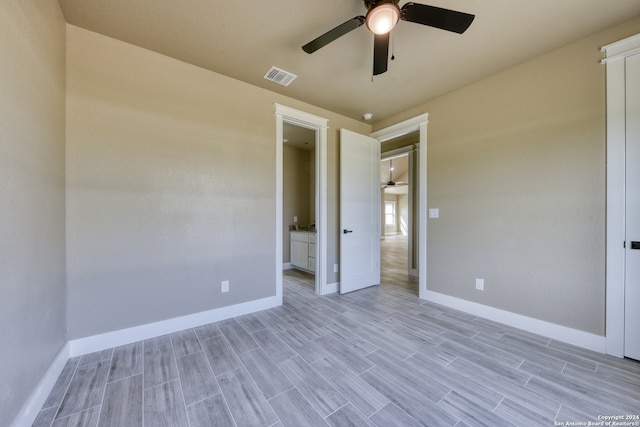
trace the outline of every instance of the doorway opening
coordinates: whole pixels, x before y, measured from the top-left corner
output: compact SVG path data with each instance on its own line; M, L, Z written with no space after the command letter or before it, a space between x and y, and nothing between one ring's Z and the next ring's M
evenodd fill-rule
M315 183L316 155L316 130L301 126L297 124L285 122L283 129L283 252L283 270L296 269L303 278L305 274L315 276L317 259L316 246L316 187Z
M403 149L411 161L407 161L413 169L409 175L413 178L413 184L411 194L412 199L410 213L411 217L408 221L409 228L414 227L407 233L412 236L413 244L408 243L407 254L407 278L411 272L413 280L417 277L419 299L426 299L427 293L427 161L427 134L428 114L423 114L377 131L370 135L381 142L381 161L402 154Z
M288 268L291 264L291 239L290 228L305 228L308 234L306 243L307 253L305 268L315 274L315 292L320 295L325 293L327 277L327 178L326 171L327 123L326 119L281 105L275 103L276 123L276 248L275 270L276 274L276 296L282 303L283 291L283 268ZM287 210L285 215L285 177L287 181L287 191L297 178L291 175L289 170L285 175L285 151L293 146L293 150L298 150L294 144L296 139L303 147L313 145L311 152L305 155L309 158L307 182L308 202L304 208L303 202L297 203L293 211ZM289 250L289 260L285 264L285 245ZM297 209L305 209L307 213L297 213ZM292 144L285 148L285 139ZM305 196L295 196L303 201Z
M417 225L417 216L418 185L416 148L419 141L419 132L415 131L399 137L388 140L381 144L381 161L380 165L381 189L381 284L389 283L409 289L418 294Z

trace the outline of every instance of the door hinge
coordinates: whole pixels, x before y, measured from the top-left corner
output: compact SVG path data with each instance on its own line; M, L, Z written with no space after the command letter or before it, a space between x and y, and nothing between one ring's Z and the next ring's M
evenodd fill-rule
M627 249L626 248L626 241L623 241L623 248Z

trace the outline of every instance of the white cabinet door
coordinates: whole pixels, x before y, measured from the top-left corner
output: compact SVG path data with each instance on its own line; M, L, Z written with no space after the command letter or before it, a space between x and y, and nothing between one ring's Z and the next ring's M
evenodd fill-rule
M308 269L313 272L315 273L316 269L316 247L315 243L311 243L311 235L310 238L310 242L308 246Z
M290 232L291 252L291 264L296 267L307 269L309 268L308 257L309 237L307 233L297 232Z
M306 269L308 269L308 243L303 241L291 239L291 264L294 266Z

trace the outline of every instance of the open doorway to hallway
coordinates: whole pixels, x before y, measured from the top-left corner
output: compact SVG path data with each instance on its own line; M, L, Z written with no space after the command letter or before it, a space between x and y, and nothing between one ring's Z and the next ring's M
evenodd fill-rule
M381 285L386 286L391 285L409 289L418 296L418 277L409 275L407 269L407 236L401 235L386 236L381 242Z
M414 132L404 136L386 141L381 146L380 180L381 184L381 251L380 255L381 265L381 285L393 285L413 290L418 296L417 239L417 194L418 174L416 148L419 137L419 132Z

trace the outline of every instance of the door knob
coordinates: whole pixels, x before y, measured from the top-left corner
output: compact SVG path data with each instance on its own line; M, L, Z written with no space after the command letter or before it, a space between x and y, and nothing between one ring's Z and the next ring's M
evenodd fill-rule
M640 241L631 241L631 249L640 249Z
M352 230L343 229L343 234L353 233L352 232L354 231Z

